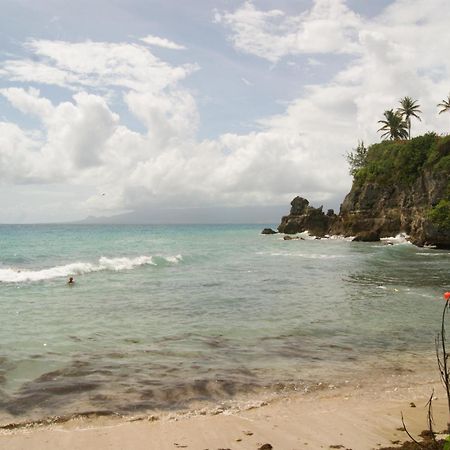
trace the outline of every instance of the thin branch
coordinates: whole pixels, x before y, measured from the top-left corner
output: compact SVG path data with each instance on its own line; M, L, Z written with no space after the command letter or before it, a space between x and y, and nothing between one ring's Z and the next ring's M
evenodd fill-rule
M426 448L421 444L411 435L407 429L407 428L404 421L403 413L401 411L401 417L403 426L405 431L409 438L421 448Z
M428 409L427 417L428 423L428 427L432 437L433 440L436 444L436 439L435 434L433 430L433 424L434 420L433 419L432 408L432 404L434 393L434 389L433 389L430 397L427 403Z
M440 335L439 333L436 337L435 341L436 353L436 357L438 365L438 368L440 375L441 380L445 387L444 365L442 359L441 361L440 350Z

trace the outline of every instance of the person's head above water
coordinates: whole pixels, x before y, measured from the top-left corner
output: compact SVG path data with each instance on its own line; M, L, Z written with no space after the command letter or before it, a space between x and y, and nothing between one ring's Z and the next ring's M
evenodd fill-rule
M73 277L70 277L68 283L69 284L73 284L74 282L74 281Z

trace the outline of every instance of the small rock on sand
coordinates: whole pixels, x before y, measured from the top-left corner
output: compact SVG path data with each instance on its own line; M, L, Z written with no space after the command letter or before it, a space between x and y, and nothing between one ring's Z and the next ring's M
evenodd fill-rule
M257 449L260 450L272 450L273 448L273 446L271 444L267 443L265 444L264 444Z

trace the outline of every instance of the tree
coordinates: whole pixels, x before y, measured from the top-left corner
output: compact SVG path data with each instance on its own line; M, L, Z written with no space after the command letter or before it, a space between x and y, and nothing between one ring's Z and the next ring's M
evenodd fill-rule
M414 117L421 121L421 119L418 114L421 113L420 109L420 105L417 104L417 100L414 100L410 97L406 96L400 100L400 108L398 108L398 111L402 116L404 118L408 128L408 138L411 139L411 117Z
M346 154L346 158L348 163L350 167L348 172L354 177L358 170L365 166L366 162L367 154L368 149L365 146L363 141L358 141L357 147L353 151Z
M384 114L385 120L380 120L377 122L384 125L377 131L384 131L381 137L384 139L388 138L392 140L406 139L408 136L408 130L407 123L403 120L403 116L398 111L394 112L393 109L385 110Z
M449 94L448 98L443 100L442 103L440 103L436 106L444 108L438 113L440 114L442 113L450 110L450 96Z

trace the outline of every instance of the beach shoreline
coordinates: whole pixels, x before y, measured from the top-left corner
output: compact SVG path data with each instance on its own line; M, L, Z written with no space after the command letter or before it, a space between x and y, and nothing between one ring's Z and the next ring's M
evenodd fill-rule
M76 228L11 229L11 251L31 258L30 269L61 268L78 261L96 269L78 276L73 289L56 279L2 285L5 316L2 331L3 350L0 371L0 449L138 449L142 448L255 449L266 443L278 449L317 448L340 445L353 449L376 448L407 437L398 431L402 410L413 433L426 428L425 404L434 388L437 394L436 417L440 420L441 387L433 349L442 311L441 299L446 280L447 253L414 248L410 245L362 245L338 241L303 241L297 246L259 237L253 228L164 228L138 227L90 229L89 234ZM78 242L56 259L52 251L45 263L41 259L47 234L62 248L64 242ZM103 267L98 256L107 248L110 267ZM128 268L134 260L158 262ZM144 236L153 247L142 249Z
M332 387L306 394L293 392L268 402L247 403L247 407L223 409L219 404L216 408L132 416L80 416L64 421L43 425L30 424L23 426L0 429L0 448L11 450L31 449L35 450L78 449L150 449L161 450L177 448L204 449L257 449L265 444L271 444L274 449L327 448L347 448L362 450L388 446L407 439L406 434L400 430L402 412L409 431L416 435L426 428L426 403L432 391L435 391L434 412L437 431L444 429L446 421L445 394L439 382L437 371L432 368L426 371L390 375L383 379L369 379L359 385Z

